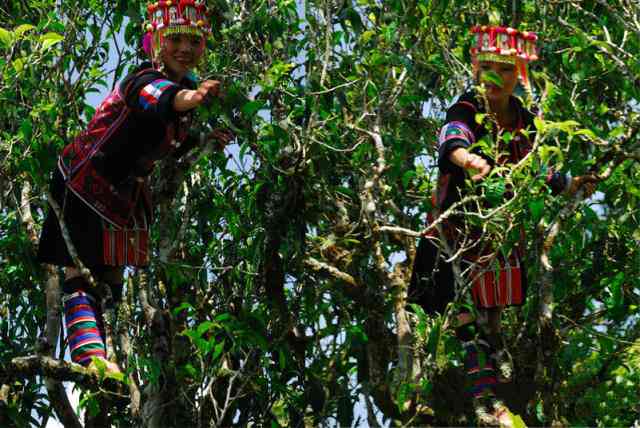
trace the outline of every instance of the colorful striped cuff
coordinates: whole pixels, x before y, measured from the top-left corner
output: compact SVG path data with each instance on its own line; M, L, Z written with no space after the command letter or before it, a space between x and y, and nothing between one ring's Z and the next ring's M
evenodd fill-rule
M158 79L143 87L140 93L139 99L140 107L144 110L149 110L155 108L164 92L168 89L177 86L172 82L165 79Z

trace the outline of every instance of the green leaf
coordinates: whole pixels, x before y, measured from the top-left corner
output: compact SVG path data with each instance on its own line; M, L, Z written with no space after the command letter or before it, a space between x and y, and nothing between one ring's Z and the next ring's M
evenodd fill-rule
M214 351L212 356L212 360L214 361L217 360L224 350L225 342L224 340L216 345L215 344Z
M610 131L609 136L609 138L613 139L617 138L625 134L626 128L623 126L619 126Z
M19 132L22 138L25 142L29 142L31 140L33 127L31 121L27 118L21 122Z
M255 100L256 101L251 101L246 103L242 106L241 111L246 115L250 117L252 117L261 109L264 104L264 102L263 101Z
M481 83L490 83L501 88L503 87L504 83L502 78L495 72L491 70L487 70L482 72L480 78Z
M275 401L271 408L271 413L275 416L276 420L272 420L272 426L280 426L289 426L289 413L287 410L286 402L282 399L278 399L280 400Z
M609 110L609 107L605 104L603 103L599 105L597 109L597 113L600 115L602 115L606 114Z
M511 415L512 423L512 427L515 428L527 428L527 426L523 420L520 415L514 415L513 413L509 412L510 417Z
M16 58L12 63L13 67L17 73L20 73L24 68L24 63L22 59L20 58Z
M538 401L538 402L535 409L537 419L541 422L545 422L546 418L544 412L544 406L542 401Z
M58 33L50 32L42 36L41 36L40 40L42 44L42 49L45 50L62 41L64 37Z
M97 369L99 377L104 378L105 377L106 369L107 368L106 363L102 358L92 357L91 358L91 364Z
M79 407L87 409L87 412L92 416L96 416L99 412L99 404L95 394L89 393L79 401Z
M409 170L403 174L402 181L403 186L405 189L408 188L409 185L412 179L416 176L416 172L412 170Z
M553 146L549 146L545 145L540 148L540 157L543 164L549 164L551 159L555 156L560 162L564 160L564 155L560 149L560 148Z
M424 98L416 95L405 95L400 97L399 96L398 102L401 107L406 107L412 105L412 104L421 102Z
M496 205L502 202L506 187L504 179L497 179L483 182L485 189L485 194L487 199L491 204Z
M475 122L478 124L482 124L484 121L487 115L487 114L480 113L476 113L475 116Z
M532 221L536 224L542 217L544 209L544 198L538 198L533 200L529 201L529 209L531 213Z
M14 33L15 33L17 37L20 37L27 32L35 28L36 27L30 24L22 24L14 29Z
M412 383L402 383L398 389L396 396L396 404L398 408L401 412L408 410L408 406L413 395L415 391L417 385Z
M611 312L612 316L616 318L622 315L622 311L624 304L624 296L623 285L625 278L624 272L618 272L614 278L610 280L610 282L607 287L610 295L605 302L608 310Z
M437 318L434 323L429 334L426 346L427 353L431 355L434 361L437 356L438 345L440 340L441 329L442 325L442 318Z
M495 10L490 10L488 16L489 14L489 21L491 25L499 25L503 22L501 17L500 12L499 12Z
M230 320L232 318L231 314L227 313L223 313L218 315L214 318L215 321L220 323L221 322Z
M177 307L172 310L173 315L176 316L182 311L185 310L189 313L193 311L193 307L190 303L186 302L183 302Z
M196 330L197 336L202 336L204 333L209 331L213 329L216 325L216 324L210 321L205 321L198 326Z
M581 125L580 124L580 123L576 121L572 120L566 120L568 121L564 121L555 123L553 125L562 131L568 133L572 133L575 128Z
M595 133L589 129L580 129L576 131L575 130L574 135L581 135L585 136L587 140L592 141L598 140L597 139L597 137Z
M195 367L190 363L187 363L183 368L183 369L187 374L189 376L193 378L195 378L197 375L197 371Z
M508 144L513 138L513 136L511 132L504 132L501 136L504 143Z
M104 377L113 379L119 382L126 383L126 378L124 373L120 372L107 371Z
M14 36L13 32L12 32L0 27L0 42L4 47L8 48L13 44Z

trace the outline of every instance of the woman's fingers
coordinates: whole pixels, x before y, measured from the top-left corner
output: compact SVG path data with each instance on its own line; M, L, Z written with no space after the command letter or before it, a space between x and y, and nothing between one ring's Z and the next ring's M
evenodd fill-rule
M575 194L581 187L583 190L583 196L586 198L590 197L596 190L596 184L597 178L593 176L589 175L583 175L583 176L572 177L570 188L568 193L571 195Z
M480 172L472 176L471 179L473 181L479 181L488 175L489 171L490 170L481 170Z
M226 129L214 129L209 135L209 139L218 142L222 146L224 146L232 141L236 137L230 130Z
M205 95L209 94L212 96L218 96L220 92L220 82L215 80L206 80L200 85L200 89L202 89Z
M197 99L199 103L210 104L215 97L221 96L220 85L221 85L219 81L211 80L207 80L202 82L196 91L197 95Z
M472 181L478 181L487 175L490 171L490 166L486 160L480 156L474 154L470 154L465 164L465 169L469 169L477 171L477 172L471 176Z
M217 129L212 132L213 136L219 140L221 141L228 142L234 139L234 135L231 131L224 129Z

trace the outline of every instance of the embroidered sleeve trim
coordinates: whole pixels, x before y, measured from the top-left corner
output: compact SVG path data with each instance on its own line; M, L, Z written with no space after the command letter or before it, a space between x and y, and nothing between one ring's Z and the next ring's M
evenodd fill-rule
M438 144L441 146L451 140L461 140L465 141L469 145L475 143L475 137L473 133L465 123L458 121L453 121L444 125L441 130L438 141Z
M147 110L155 108L164 92L168 89L177 85L165 79L157 79L143 87L140 93L139 101L141 106L143 110Z

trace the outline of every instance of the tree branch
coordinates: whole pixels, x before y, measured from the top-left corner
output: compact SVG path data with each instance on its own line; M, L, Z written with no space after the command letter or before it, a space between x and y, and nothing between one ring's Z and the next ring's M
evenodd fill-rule
M342 271L335 267L323 262L321 262L314 258L310 257L304 260L304 264L312 269L317 272L324 272L337 279L343 281L348 284L351 291L357 293L361 293L360 286L352 276Z
M99 387L115 388L120 384L117 380L109 376L109 372L107 372L105 377L101 378L96 370L92 370L75 363L60 360L45 356L29 356L13 358L10 362L0 367L0 376L10 378L22 378L37 375L43 376L60 381L70 381L96 391Z

